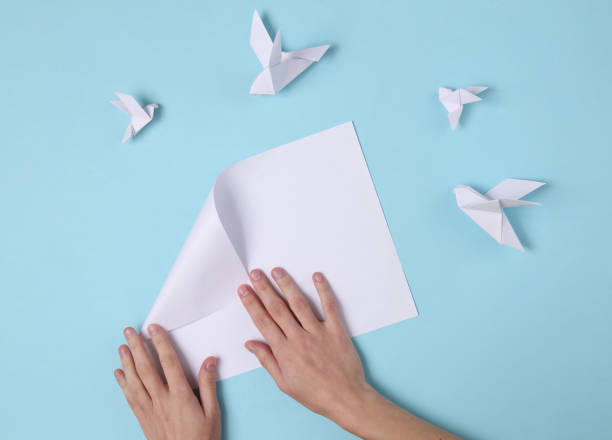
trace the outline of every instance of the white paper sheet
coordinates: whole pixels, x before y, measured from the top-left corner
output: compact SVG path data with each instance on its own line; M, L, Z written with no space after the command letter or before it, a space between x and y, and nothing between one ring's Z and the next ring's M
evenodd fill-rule
M458 185L454 190L457 203L460 209L499 243L519 250L525 251L503 210L503 208L536 205L540 203L518 200L544 185L545 183L535 181L515 179L505 179L483 195L471 187L464 185Z
M331 45L325 45L289 52L282 51L281 34L279 29L273 41L267 31L256 9L253 15L250 40L250 44L264 69L254 81L250 91L251 95L266 94L276 94L286 86L313 63L319 61Z
M242 346L247 339L262 339L237 297L236 288L242 283L248 283L248 271L259 267L268 273L275 265L287 269L315 305L319 303L311 279L312 272L322 271L329 279L336 293L350 332L355 335L416 316L417 312L372 182L352 122L341 125L241 161L220 174L144 325L156 322L168 330L192 385L204 358L211 355L219 356L219 378L225 378L259 367L257 359Z
M439 88L439 99L448 112L448 118L452 130L455 130L458 124L463 109L463 105L466 104L481 101L482 99L476 95L487 89L489 87L475 86L470 86L463 89L454 90L442 87Z
M155 109L159 107L157 104L148 104L143 108L131 95L115 92L119 99L111 102L111 103L131 117L130 122L124 134L122 142L126 142L130 138L134 136L146 126L153 118Z

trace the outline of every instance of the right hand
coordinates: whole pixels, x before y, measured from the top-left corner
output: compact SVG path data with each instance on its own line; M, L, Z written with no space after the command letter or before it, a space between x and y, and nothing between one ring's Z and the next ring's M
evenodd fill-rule
M245 345L248 350L255 354L262 365L270 374L281 390L311 410L328 418L349 430L358 421L350 419L368 398L374 398L376 393L366 381L360 359L341 320L337 304L329 284L323 275L317 272L313 276L313 281L320 298L325 320L321 321L316 317L307 300L294 281L284 269L274 268L271 274L286 298L286 302L279 295L261 270L253 270L250 275L254 290L249 285L241 285L238 289L239 295L250 316L268 344L253 340L247 341Z
M255 354L262 365L270 374L280 389L311 410L330 419L345 429L366 440L404 440L408 438L424 440L450 440L459 438L430 424L397 406L376 392L366 381L360 359L341 320L337 304L329 284L323 275L317 272L313 276L313 281L320 298L325 320L321 321L316 317L307 300L290 276L282 268L274 268L271 274L286 299L280 296L261 270L252 270L250 277L254 289L247 285L241 285L237 291L250 316L268 344L252 340L245 342L246 348Z

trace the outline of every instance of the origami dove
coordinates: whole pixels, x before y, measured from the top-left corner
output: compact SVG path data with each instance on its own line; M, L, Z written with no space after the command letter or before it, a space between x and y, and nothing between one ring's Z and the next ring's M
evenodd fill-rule
M111 103L130 116L131 119L123 138L121 142L124 142L131 137L135 136L137 133L153 119L154 111L159 106L156 104L147 104L144 108L131 96L123 93L115 92L119 99L120 100L111 101Z
M474 86L470 86L465 89L452 90L447 88L439 87L439 99L449 113L448 112L448 117L452 130L455 130L462 112L464 103L465 104L476 102L482 100L477 95L489 87Z
M273 41L272 41L256 9L253 16L250 40L250 44L263 67L263 71L258 76L253 83L249 93L253 95L264 94L275 94L280 91L314 62L319 61L331 45L325 45L289 52L281 51L281 34L279 29Z
M538 203L518 200L545 184L541 182L515 179L506 179L483 195L469 186L461 185L457 186L454 191L459 208L473 220L499 243L519 250L524 251L522 246L503 210L503 208L533 205L539 205Z

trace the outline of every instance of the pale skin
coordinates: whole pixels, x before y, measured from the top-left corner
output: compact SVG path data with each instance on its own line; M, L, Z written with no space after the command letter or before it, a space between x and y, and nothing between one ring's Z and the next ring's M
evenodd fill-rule
M323 274L316 272L312 278L319 296L324 319L318 318L306 298L288 273L283 268L274 268L271 273L276 288L261 270L255 269L250 274L251 285L238 286L238 295L266 343L254 340L246 341L245 348L254 354L282 391L312 411L328 418L344 429L366 440L403 440L407 439L448 440L459 438L423 420L394 404L375 391L366 381L361 362L341 318L336 300L329 284ZM160 358L166 381L162 381L143 347L141 339L133 329L128 328L125 332L129 347L119 347L123 370L116 370L115 375L148 440L167 440L188 439L219 440L221 431L220 417L215 388L215 358L208 358L203 362L199 377L201 403L195 396L189 387L174 351L160 326L153 325L149 330Z

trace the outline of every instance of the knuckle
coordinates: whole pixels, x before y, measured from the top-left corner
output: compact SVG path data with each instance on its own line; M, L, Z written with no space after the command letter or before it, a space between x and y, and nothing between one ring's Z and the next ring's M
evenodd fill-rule
M177 386L172 391L172 393L176 395L181 401L185 401L185 398L189 398L193 393L193 390L188 386Z
M177 365L177 360L173 352L169 350L160 350L159 353L160 362L164 365L173 368Z
M169 344L166 338L163 334L157 334L153 336L152 340L154 344L154 345L158 350L162 350L166 348Z
M310 307L307 301L304 296L300 295L294 299L292 306L293 309L298 312L304 312L308 309L310 308Z
M273 301L270 305L270 313L274 316L280 316L284 313L285 309L285 305L280 301Z
M305 338L301 338L298 342L300 346L305 352L309 352L313 351L316 347L314 346L313 341L309 338L303 337Z
M132 395L126 395L126 400L129 406L136 415L142 414L144 407L140 401L139 399Z
M137 370L138 374L141 378L144 381L149 381L153 379L157 373L153 371L153 369L147 364L139 364L141 365L137 365Z
M335 314L337 313L338 307L337 302L332 298L326 298L324 302L323 301L323 305L325 309L328 313Z
M266 328L270 327L272 322L271 321L270 317L266 314L262 313L263 314L258 315L255 320L258 327L262 328Z

